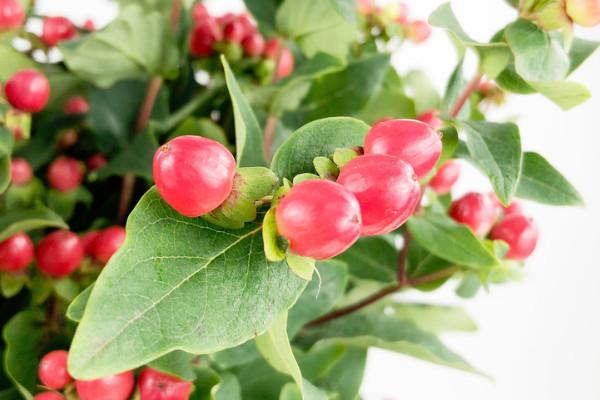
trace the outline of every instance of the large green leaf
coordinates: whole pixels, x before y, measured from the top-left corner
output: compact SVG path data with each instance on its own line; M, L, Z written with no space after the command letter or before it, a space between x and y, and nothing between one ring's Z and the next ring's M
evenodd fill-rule
M245 98L224 56L221 59L225 72L226 79L233 106L235 123L236 137L236 157L238 167L268 166L263 145L263 134L255 115Z
M11 153L13 148L14 140L14 136L12 132L4 126L0 126L0 195L6 190L10 183L11 177Z
M484 121L461 121L467 132L467 147L472 158L488 176L493 187L499 199L504 205L508 206L517 186L521 170L521 162L522 158L521 143L518 127L511 123L496 123Z
M236 346L266 330L278 315L293 305L307 283L292 273L284 262L272 263L265 260L260 224L249 224L241 230L229 230L212 225L199 218L187 218L176 212L164 202L153 187L140 201L128 219L126 241L104 269L95 284L83 317L74 338L69 357L69 368L73 376L79 379L92 379L137 367L176 349L195 354L205 354Z
M419 244L432 253L443 259L447 260L462 266L467 266L475 268L488 267L493 266L498 262L493 254L473 233L467 226L457 223L445 215L432 212L428 212L420 217L413 216L407 222L407 226L412 236Z
M275 17L278 5L278 0L243 0L247 8L257 21L260 27L267 30L271 31L275 30Z
M523 165L521 175L515 195L520 198L532 200L540 203L554 205L566 205L583 206L584 202L583 198L567 179L540 155L533 152L526 152L523 156Z
M39 204L36 208L25 210L15 210L0 216L0 242L15 234L21 232L25 232L36 229L50 227L68 229L67 224L53 211Z
M327 157L332 155L336 148L341 148L351 146L362 146L366 135L370 128L364 122L351 118L339 117L318 120L307 124L295 131L279 148L273 158L271 169L281 179L286 178L291 180L295 176L301 173L316 173L313 163L314 158L321 156Z
M3 60L0 64L0 81L6 82L12 75L21 70L27 68L39 68L37 64L30 58L21 53L8 44L0 43L0 60Z
M118 18L105 28L76 40L61 42L59 46L69 70L97 86L108 87L122 79L143 77L148 75L158 75L170 77L177 73L178 61L178 51L174 37L168 25L168 21L157 11L145 10L136 4L123 9Z
M392 282L396 280L398 259L398 251L386 238L379 236L370 236L360 238L355 244L336 258L345 262L348 266L349 271L352 275L362 279L373 280L383 282Z
M420 114L426 111L440 108L441 101L440 96L430 80L422 70L413 70L408 73L404 79L405 85L415 94L414 99L415 113Z
M475 331L477 328L475 324L462 308L454 307L434 306L423 304L395 303L387 306L387 313L393 312L395 318L410 319L422 329L431 332L437 333L449 331Z

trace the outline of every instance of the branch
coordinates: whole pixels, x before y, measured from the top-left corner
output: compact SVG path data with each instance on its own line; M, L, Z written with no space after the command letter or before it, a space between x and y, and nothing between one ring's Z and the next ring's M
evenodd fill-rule
M408 249L411 238L410 232L406 229L403 237L404 241L403 246L399 254L398 263L397 279L400 285L405 285L407 280L406 273L406 266L408 254Z
M478 88L483 76L482 74L478 74L468 83L463 92L451 110L449 114L450 117L455 118L457 117L466 102L474 90Z

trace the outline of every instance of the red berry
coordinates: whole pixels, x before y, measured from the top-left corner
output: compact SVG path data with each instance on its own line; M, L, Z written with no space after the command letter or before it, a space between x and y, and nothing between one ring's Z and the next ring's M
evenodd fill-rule
M444 124L442 120L436 116L440 114L438 110L430 110L423 113L416 117L416 120L423 122L429 125L435 129L440 129L443 125Z
M157 189L162 198L178 212L189 217L197 217L213 210L226 200L231 191L236 170L235 160L230 152L218 142L198 136L180 136L160 147L155 154L153 162L153 174Z
M82 167L79 161L75 159L66 157L59 157L51 164L47 172L47 178L51 187L57 190L65 192L75 189L81 184L84 176Z
M12 76L7 82L5 88L5 94L7 99L12 106L21 110L32 112L38 112L44 108L48 100L50 92L50 86L46 76L34 69L23 69Z
M93 256L94 254L95 242L99 235L100 235L101 231L97 230L93 230L85 234L81 237L81 241L84 249L84 254L89 256Z
M135 380L133 371L128 371L123 373L103 378L88 381L76 380L76 386L77 392L81 400L127 400L134 390Z
M11 183L16 185L20 185L27 184L32 179L33 171L29 163L25 159L21 158L13 158L11 161Z
M56 46L61 41L72 39L78 35L76 28L66 17L46 17L43 22L41 39L47 46Z
M242 26L243 26L245 34L244 37L248 36L255 32L256 32L256 28L251 19L247 13L237 15L237 19Z
M32 242L28 236L24 233L18 233L0 242L0 270L8 272L16 272L25 268L34 258L34 247Z
M89 112L89 105L87 101L83 97L79 96L74 96L69 99L65 105L64 110L65 114L84 114Z
M503 217L493 229L491 236L492 240L501 240L505 242L509 245L509 249L504 258L518 261L522 261L528 258L535 249L539 235L538 228L534 221L521 214L514 214Z
M276 217L279 233L289 240L289 248L295 254L320 260L333 257L341 253L351 246L360 237L361 227L361 212L359 203L355 196L339 184L325 180L315 179L301 182L293 186L289 193L282 199L276 210Z
M439 167L435 175L429 182L429 187L431 187L433 191L439 195L444 195L449 193L451 189L458 179L460 175L461 166L457 160L449 160Z
M195 4L192 10L192 17L194 21L196 24L200 24L204 23L207 17L210 17L208 11L204 5L200 2Z
M399 14L397 18L397 22L403 25L405 24L408 18L409 11L408 6L404 3L401 2L397 4L399 4L400 10Z
M89 158L86 162L86 168L90 171L94 171L99 169L103 167L107 164L107 160L105 156L101 153L97 153Z
M514 201L510 203L508 207L503 207L503 211L505 215L520 214L524 213L523 212L523 204L517 201Z
M362 220L362 235L381 235L395 230L409 218L418 202L420 197L420 187L413 169L410 165L396 157L376 154L357 157L348 162L341 170L337 183L341 185L356 196L360 205Z
M425 21L418 20L410 22L406 27L406 31L405 34L407 38L413 42L418 44L423 42L428 39L431 34L431 26Z
M191 387L191 382L185 381L178 378L155 370L149 367L146 367L139 376L138 380L140 396L140 400L186 400L189 398L189 394Z
M254 32L244 38L242 42L242 46L245 53L250 56L260 56L264 52L265 46L265 42L263 36L258 32Z
M0 32L6 30L14 29L19 27L24 24L25 19L25 15L24 8L18 0L0 0Z
M216 18L216 22L222 27L235 20L238 18L237 15L236 15L232 13L228 13L224 15Z
M90 19L87 19L81 27L82 29L93 32L94 31L97 29L94 22Z
M294 59L292 54L290 50L286 47L282 47L279 62L279 67L277 71L278 78L284 78L290 75L294 68ZM280 46L283 46L278 39L271 39L265 44L265 48L264 53L266 58L274 60L277 62L277 59Z
M223 32L223 39L231 43L240 43L246 35L246 31L244 25L238 20L240 19L236 19L224 25Z
M453 219L459 223L466 224L477 236L484 236L488 233L494 222L496 206L487 195L478 193L470 192L452 203L449 210L449 214Z
M442 145L440 134L430 126L419 121L398 119L379 123L372 127L365 138L364 147L365 154L384 154L397 157L410 164L413 168L419 179L425 177L433 168L441 155Z
M69 276L80 264L83 258L84 250L83 245L80 239L75 233L65 230L57 230L44 238L38 245L36 251L36 257L38 268L43 272L49 275L57 277Z
M65 398L60 394L56 392L43 392L33 397L33 400L65 400Z
M214 51L214 44L222 39L222 34L218 26L212 17L208 17L205 22L195 27L191 34L190 43L190 51L193 56L202 57L210 56Z
M97 260L104 264L106 264L114 253L119 249L125 240L126 236L125 228L118 226L112 226L101 231L94 242L93 255Z
M56 350L47 354L41 359L38 370L39 377L42 384L53 389L63 389L72 379L67 370L67 364L68 352L64 350Z

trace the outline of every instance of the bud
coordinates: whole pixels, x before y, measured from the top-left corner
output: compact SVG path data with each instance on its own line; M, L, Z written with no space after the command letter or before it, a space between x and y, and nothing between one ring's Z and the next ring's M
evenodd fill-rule
M333 161L328 158L324 157L317 157L313 160L313 164L317 172L321 178L329 180L334 181L336 180L339 174L339 169Z
M359 156L364 155L364 149L359 146L354 146L350 147L344 148L339 148L335 149L333 156L333 161L340 169L347 163L351 160Z
M571 21L566 12L564 4L565 3L559 2L548 5L541 13L538 18L538 25L545 30L551 31L552 30L561 29L571 24Z
M566 0L566 11L568 15L576 24L587 27L591 27L600 24L600 0Z

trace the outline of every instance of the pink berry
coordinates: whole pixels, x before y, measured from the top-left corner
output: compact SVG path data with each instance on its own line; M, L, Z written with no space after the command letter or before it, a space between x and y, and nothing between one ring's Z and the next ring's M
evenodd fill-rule
M33 397L33 400L65 400L65 398L60 394L56 392L45 392L38 394Z
M222 39L222 34L214 19L210 17L205 20L205 22L195 27L191 34L190 43L190 51L193 56L202 57L210 56L214 51L214 44Z
M121 246L125 240L126 236L125 228L118 226L112 226L101 231L94 241L93 256L99 261L104 264L106 264L112 256Z
M72 39L78 35L76 28L66 17L46 17L43 22L42 33L41 38L44 43L49 46L56 46L61 41Z
M51 187L59 191L67 192L76 188L80 185L83 179L83 170L79 161L75 159L66 157L59 157L49 167L47 174L48 181Z
M245 53L250 56L259 56L264 53L265 46L265 42L263 36L258 32L254 32L244 38L242 42L242 46Z
M276 210L276 219L279 233L289 240L289 249L295 254L320 260L333 257L341 253L351 246L360 237L361 227L361 212L359 203L355 196L339 184L325 180L315 179L301 182L293 186L289 193L282 199Z
M185 381L178 378L155 370L147 366L139 376L138 380L140 400L188 400L191 387L191 382Z
M8 272L16 272L24 269L34 258L34 247L30 238L24 233L18 233L0 242L0 270Z
M420 121L412 120L397 119L379 123L373 126L365 138L364 147L365 154L384 154L397 157L410 164L420 180L424 177L433 169L441 154L442 144L440 135L434 128Z
M81 27L83 29L92 32L97 30L96 26L92 19L87 19Z
M86 162L86 168L90 171L95 171L103 167L107 164L107 160L105 156L101 153L97 153L89 158Z
M440 195L444 195L450 193L451 189L458 179L460 175L461 166L457 160L449 160L439 167L434 177L429 181L429 185L436 194Z
M87 101L83 97L79 96L74 96L69 99L65 105L64 110L65 114L84 114L89 112L89 105Z
M231 153L222 145L215 141L198 136L180 136L160 147L155 154L153 162L153 174L157 189L162 198L178 212L189 217L197 217L213 210L226 200L232 190L233 180L236 170L236 162Z
M493 224L495 217L495 213L496 207L487 195L478 193L470 192L452 203L449 210L449 214L456 222L466 224L477 236L485 236L489 231Z
M57 230L44 238L38 245L36 249L36 257L38 268L43 272L51 276L60 277L67 276L73 272L80 264L83 258L84 250L83 245L79 237L72 232L65 230Z
M504 215L521 214L523 213L523 204L517 201L514 201L510 203L508 207L503 207L503 209Z
M278 78L284 78L290 75L294 68L294 59L292 54L290 50L286 47L282 47L279 62L279 66L277 72ZM278 54L280 46L283 46L278 39L271 39L265 44L265 48L264 52L266 59L271 59L277 61Z
M89 256L93 256L94 254L95 243L101 232L101 231L97 230L93 230L85 234L81 237L81 241L84 249L84 254Z
M242 23L237 18L227 24L223 27L223 39L231 43L241 43L246 34L245 28Z
M444 124L442 120L436 116L440 114L438 110L430 110L423 113L416 117L416 120L423 122L429 125L435 129L437 130L441 128Z
M428 39L431 34L431 26L425 21L417 20L409 23L406 27L405 34L407 38L413 42L418 44L423 42Z
M587 27L591 27L600 24L600 0L566 0L566 11L568 15L576 24Z
M39 112L44 108L48 100L50 92L50 85L45 75L33 69L28 68L15 73L7 82L5 88L5 94L7 99L12 106L21 110L32 112Z
M25 19L25 14L22 4L17 0L0 0L0 32L13 29L20 27L24 23Z
M359 203L362 217L362 235L381 235L395 230L409 218L418 202L420 197L420 187L413 169L410 165L398 158L385 155L376 154L372 155L360 156L349 161L341 170L337 183L341 185L356 196Z
M123 373L103 378L88 381L76 380L76 386L77 392L81 400L127 400L134 390L135 380L133 371L128 371Z
M504 217L493 229L491 236L492 240L501 240L508 243L509 249L504 258L519 261L523 261L529 257L535 249L539 235L538 228L534 221L521 214L512 214Z
M237 19L238 18L237 15L236 15L232 13L228 13L224 15L216 18L217 23L222 27Z
M200 24L204 23L207 17L210 17L208 11L204 5L200 2L199 2L194 5L194 6L192 10L192 17L195 23L196 24Z
M408 7L405 3L399 2L400 11L396 21L401 24L404 25L406 22L408 18L409 11Z
M39 377L42 384L53 389L63 389L72 379L67 370L67 364L68 352L64 350L57 350L46 354L41 360L39 365L38 372Z
M29 163L25 159L21 158L13 158L11 161L11 183L16 185L20 185L27 184L31 179L33 175L33 171Z

